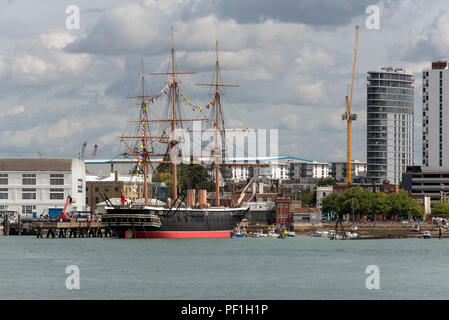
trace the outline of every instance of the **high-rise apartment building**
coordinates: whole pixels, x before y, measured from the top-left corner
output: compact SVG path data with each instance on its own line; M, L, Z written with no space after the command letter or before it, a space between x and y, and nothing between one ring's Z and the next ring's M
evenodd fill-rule
M383 67L378 71L368 71L367 84L367 180L372 182L381 183L386 180L393 184L399 184L402 176L402 172L406 172L406 167L413 164L414 83L413 75L408 73L403 69L388 67Z
M439 168L449 168L449 72L448 65L449 61L434 61L430 70L423 70L423 118L422 163L424 167Z

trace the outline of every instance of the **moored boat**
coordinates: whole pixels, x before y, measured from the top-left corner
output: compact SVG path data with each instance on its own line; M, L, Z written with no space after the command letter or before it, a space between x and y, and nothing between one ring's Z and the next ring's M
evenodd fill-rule
M310 235L312 237L322 237L323 234L324 233L318 230L315 230L311 232Z

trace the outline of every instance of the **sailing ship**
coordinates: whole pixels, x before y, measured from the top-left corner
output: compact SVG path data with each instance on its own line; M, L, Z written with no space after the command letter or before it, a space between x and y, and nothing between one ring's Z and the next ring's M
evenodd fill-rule
M213 117L192 119L181 119L180 96L184 98L184 105L189 104L180 90L178 75L193 74L193 72L178 72L175 68L175 54L173 32L172 28L171 33L171 54L169 66L169 72L151 74L167 76L168 82L157 95L146 95L143 65L141 79L142 95L130 97L139 99L140 119L135 121L138 126L137 134L133 136L123 135L119 137L128 150L122 156L133 157L143 172L144 182L144 204L141 208L121 206L117 207L109 206L102 218L102 224L113 231L119 238L192 238L215 237L231 237L231 232L245 217L250 207L240 206L242 197L232 204L221 206L220 199L220 169L229 165L260 165L246 162L226 162L226 152L219 142L225 131L220 92L220 87L237 87L237 85L221 84L219 75L218 40L216 46L215 83L197 85L215 87L215 93L207 105L207 109L211 108ZM179 162L179 152L178 145L183 142L179 141L175 133L178 126L193 121L203 121L213 125L215 145L208 156L212 160L215 171L215 202L213 208L207 203L206 190L199 190L198 195L199 202L196 202L195 190L179 190L177 166ZM171 198L167 198L166 206L156 206L149 202L148 191L148 167L157 164L171 167ZM165 95L167 99L166 110L162 119L153 119L155 112L148 112L154 100L161 101ZM204 164L204 161L193 161L200 155L184 154L183 157L189 157L189 164ZM156 144L166 144L166 153L157 153L154 146ZM149 130L163 124L167 127L156 135ZM132 147L130 140L138 141L138 147ZM187 203L183 202L187 192Z

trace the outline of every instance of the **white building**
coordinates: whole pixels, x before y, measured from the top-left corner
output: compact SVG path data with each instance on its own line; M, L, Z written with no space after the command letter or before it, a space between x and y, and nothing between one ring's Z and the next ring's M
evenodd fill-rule
M333 192L333 187L331 186L320 186L322 187L317 187L316 192L316 203L317 207L321 209L322 207L322 199L323 199Z
M303 178L315 178L319 179L322 178L326 178L330 176L330 163L314 161L308 162L294 162L290 164L290 173L291 179L295 179L295 180Z
M333 179L337 181L346 181L347 175L347 161L339 162L331 162L330 169L330 174ZM367 167L367 163L357 160L351 160L351 174L352 178L363 176L366 176Z
M288 180L290 177L290 165L289 161L280 160L276 159L271 161L260 158L261 163L266 163L268 166L253 166L249 165L243 166L236 165L234 166L230 166L232 177L233 180L242 181L246 180L251 177L258 178L262 178L274 180Z
M266 169L268 169L267 173L268 171L267 177L274 180L288 180L290 177L290 164L288 163L280 162L280 161L276 163L271 163L269 167Z
M68 196L72 196L72 204L68 209L79 211L85 210L86 204L85 205L86 191L85 166L83 160L73 159L18 158L4 158L0 160L0 209L17 210L26 217L36 213L38 217L50 208L63 208Z
M449 72L448 65L449 61L434 61L430 70L423 70L423 111L422 109L423 120L422 163L424 167L435 168L449 168L449 99Z
M249 175L249 167L247 166L231 166L231 168L232 180L239 181L244 181L248 179Z
M407 166L413 165L413 139L414 117L414 82L413 75L402 69L390 67L383 67L378 71L368 71L367 84L367 181L381 183L386 180L393 184L399 184L403 173Z

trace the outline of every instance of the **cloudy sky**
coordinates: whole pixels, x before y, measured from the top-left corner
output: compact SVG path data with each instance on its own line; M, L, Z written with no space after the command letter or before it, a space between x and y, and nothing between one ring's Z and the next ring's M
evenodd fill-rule
M405 68L415 74L415 162L421 162L421 72L434 60L449 57L449 12L446 1L308 0L81 0L0 0L0 156L36 156L39 151L44 156L76 157L84 141L88 143L86 158L90 158L94 143L99 145L97 158L115 157L121 150L117 138L135 115L136 103L125 96L138 94L141 57L148 73L166 70L170 52L170 26L174 27L177 64L183 71L194 71L198 74L183 78L183 91L188 92L194 102L201 103L209 100L207 90L191 84L210 81L215 59L215 41L219 40L222 77L226 83L240 84L240 88L230 88L224 92L224 106L228 117L241 122L244 127L279 129L279 153L320 161L345 160L346 124L341 120L350 78L355 29L355 25L360 25L359 44L353 103L353 109L359 119L353 126L353 153L355 159L366 160L366 72L387 65ZM371 4L380 8L380 26L378 30L365 28L366 8ZM71 30L66 27L66 7L74 4L80 8L80 28ZM161 86L161 78L147 77L147 90L157 92Z

